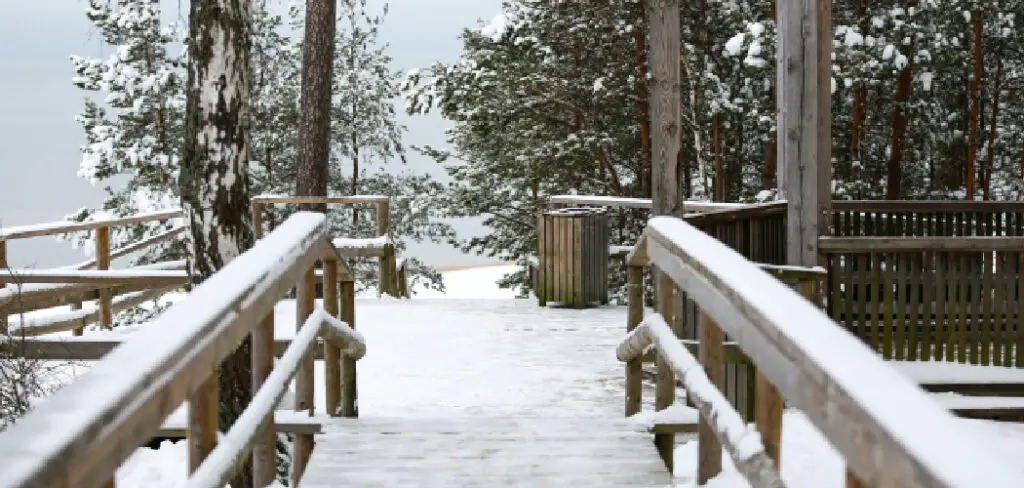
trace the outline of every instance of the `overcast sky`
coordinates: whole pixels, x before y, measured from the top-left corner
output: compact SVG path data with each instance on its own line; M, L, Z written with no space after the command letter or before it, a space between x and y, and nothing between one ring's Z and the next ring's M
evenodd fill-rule
M80 155L78 148L83 141L82 128L73 119L82 108L83 93L71 84L72 68L68 58L72 54L101 57L111 53L102 43L83 12L88 0L0 0L0 182L0 225L7 226L58 220L82 206L101 204L104 195L101 187L94 187L76 176ZM500 11L500 0L391 0L388 18L382 30L383 40L389 43L396 70L426 66L434 61L451 61L457 58L461 47L457 37L463 28L477 25L477 20L493 18ZM9 243L9 260L12 266L52 266L80 261L80 253L48 237ZM406 145L443 144L443 130L450 124L435 116L405 117L403 111L402 120L409 130L405 138ZM438 267L485 262L483 258L464 256L446 246L421 246L410 248L410 255ZM187 14L187 0L164 0L168 15ZM419 170L436 172L434 162L410 155L410 165ZM479 232L480 227L471 221L457 225L459 231L467 233ZM372 11L379 11L384 0L368 0Z

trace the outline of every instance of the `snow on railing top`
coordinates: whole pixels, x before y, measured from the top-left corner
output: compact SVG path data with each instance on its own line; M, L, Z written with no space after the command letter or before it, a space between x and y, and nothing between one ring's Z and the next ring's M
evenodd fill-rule
M330 204L382 203L386 203L390 201L390 197L383 195L365 195L331 196L324 197L318 196L293 196L274 194L261 194L252 198L252 202L257 203L279 203L298 204L302 203L311 204L323 203Z
M77 231L90 230L102 227L124 226L143 222L173 219L182 217L181 209L169 209L158 211L138 214L125 217L99 219L81 222L61 221L4 228L0 229L0 241L43 236L64 234Z
M630 208L652 209L652 199L638 198L588 195L554 195L549 198L549 203L565 205L585 205ZM681 210L685 212L701 212L717 210L737 209L750 207L752 204L697 201L684 201Z
M742 349L791 404L802 410L844 456L852 471L883 486L1002 487L1018 486L1024 475L1024 467L995 448L994 440L953 416L906 377L887 364L859 340L838 326L822 311L733 250L684 221L664 216L651 219L631 264L656 266L670 276Z
M140 445L207 375L249 332L251 327L273 310L278 298L284 295L323 254L328 232L325 215L300 211L289 218L274 232L194 289L191 294L141 329L75 381L53 395L0 436L0 488L17 488L29 486L67 486L68 481L89 485L104 482L100 479L72 479L72 472L77 476L107 476ZM101 449L102 457L82 455L95 448Z

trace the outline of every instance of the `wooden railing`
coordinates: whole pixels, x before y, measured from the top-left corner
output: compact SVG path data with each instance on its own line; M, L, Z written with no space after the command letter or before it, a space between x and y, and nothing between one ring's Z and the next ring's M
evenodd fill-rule
M7 332L28 336L71 330L81 336L84 326L91 322L98 322L102 327L109 328L115 313L155 298L181 287L186 281L183 261L161 263L118 271L109 271L112 260L176 238L185 230L184 226L177 226L153 236L117 249L110 249L111 229L140 223L166 221L182 217L180 208L117 218L101 219L85 222L57 222L5 228L0 229L0 334ZM7 241L37 237L62 235L82 231L95 231L95 258L64 268L48 270L9 269ZM21 318L8 330L8 316L52 307L70 304L72 312L50 316L42 320L28 320ZM96 307L83 308L83 302L96 299Z
M300 212L199 286L186 297L130 337L80 377L34 409L0 436L0 488L111 486L115 469L140 445L148 441L172 411L189 399L190 487L222 486L252 450L257 486L265 486L275 480L276 440L272 426L273 412L292 377L296 377L296 409L313 415L313 360L311 350L318 336L325 340L327 414L356 415L355 363L365 352L365 341L352 327L355 319L353 278L340 264L340 256L330 243L326 218L321 214ZM251 403L218 444L217 366L230 355L248 335L252 337L254 396ZM275 304L293 287L297 287L297 334L276 367L273 360ZM293 458L293 486L297 485L313 447L312 434L297 435ZM324 311L314 311L314 265L319 261L324 262ZM342 300L337 299L339 282Z
M764 444L747 430L739 414L723 399L718 374L724 354L723 335L727 333L773 388L760 394L777 396L802 411L845 459L851 474L865 486L892 487L1007 487L1020 485L1024 471L1013 457L999 450L990 434L959 421L910 380L894 370L865 345L842 329L816 306L729 247L682 220L666 217L652 219L628 260L632 285L627 325L632 331L617 351L619 359L627 363L627 414L639 411L641 390L638 375L644 349L652 344L657 352L656 408L662 411L675 401L676 376L680 376L686 392L700 411L698 484L708 480L720 471L723 446L753 487L783 486L776 475L764 469ZM675 314L671 293L679 287L701 308L699 361L688 355L668 326ZM658 312L644 318L638 279L647 265L655 269L659 285ZM672 434L656 434L656 442L669 463L672 458ZM781 415L760 423L761 429L781 431ZM937 443L936 433L951 441ZM780 453L774 459L777 471Z
M328 197L304 197L273 195L260 195L252 198L252 207L254 219L254 227L257 239L263 235L264 209L269 205L293 205L306 204L329 205L371 205L375 206L376 234L373 238L341 238L334 241L337 251L344 257L375 257L379 259L379 292L398 297L402 296L399 280L404 278L399 276L399 268L390 223L390 197L379 195L363 195ZM404 296L408 297L407 290Z
M834 235L838 237L867 236L1024 236L1024 202L968 201L837 201L832 202Z

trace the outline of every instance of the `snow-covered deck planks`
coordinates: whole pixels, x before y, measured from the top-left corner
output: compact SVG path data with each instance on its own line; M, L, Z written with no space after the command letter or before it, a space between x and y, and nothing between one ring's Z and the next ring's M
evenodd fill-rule
M604 487L659 488L671 484L671 477L660 459L648 433L639 432L629 420L597 417L473 417L459 418L371 418L331 420L325 427L325 434L318 436L313 455L301 482L302 488L331 488L339 486L449 488L514 486L531 487Z

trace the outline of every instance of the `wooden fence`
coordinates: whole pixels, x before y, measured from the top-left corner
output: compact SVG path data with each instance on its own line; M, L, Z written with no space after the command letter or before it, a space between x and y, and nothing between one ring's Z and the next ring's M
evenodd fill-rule
M257 486L265 486L276 478L276 454L272 415L292 378L296 377L296 409L313 415L313 368L312 349L318 337L324 338L327 414L355 416L355 361L365 353L365 342L353 328L355 315L352 280L330 240L326 218L323 214L300 212L192 291L190 295L136 333L80 377L34 409L0 437L0 488L112 486L115 469L159 430L164 419L186 399L189 403L189 488L222 486L252 451ZM252 339L254 387L259 389L242 415L218 443L217 367L249 335ZM281 360L274 366L274 306L292 287L297 287L297 333ZM298 434L294 446L292 486L297 485L313 447L312 434ZM315 262L324 262L324 311L314 311Z
M0 286L8 285L0 289L0 334L9 333L26 336L73 330L75 335L81 335L85 324L96 322L108 329L113 321L113 314L180 288L187 281L183 261L164 262L117 271L110 271L111 261L176 238L185 230L184 226L178 225L158 234L112 251L110 244L111 229L141 223L173 220L181 217L180 208L119 218L100 219L86 222L56 222L0 229ZM95 258L62 269L48 270L11 269L8 265L7 242L18 239L62 235L80 231L95 231ZM71 305L72 312L50 316L40 320L27 320L16 315L60 305ZM84 302L96 299L96 307L84 307ZM9 316L15 316L15 325L8 327Z
M345 257L376 257L379 261L379 292L398 297L409 298L405 262L397 259L392 234L390 220L390 197L379 195L362 195L331 197L306 197L271 195L260 195L252 198L252 208L254 219L254 227L257 239L263 235L264 209L269 205L293 205L306 204L329 205L371 205L375 206L376 234L373 238L338 238L333 242L339 253Z
M773 470L765 470L765 455L774 459L775 468L786 453L768 451L721 394L727 333L772 388L759 388L758 404L779 406L783 400L803 412L844 459L852 476L867 486L892 487L1016 487L1024 477L1024 470L1012 455L999 451L994 434L957 420L931 397L858 340L843 332L815 303L808 301L734 250L686 222L666 216L652 219L628 260L631 288L627 327L630 333L616 353L626 364L626 415L640 411L642 388L639 376L644 349L653 344L657 358L656 410L666 410L675 400L676 376L700 412L698 483L706 482L720 471L723 448L753 487L785 486ZM674 301L661 296L656 313L645 318L640 283L644 267L650 266L669 285L662 290L681 290L699 306L701 326L698 359L689 356L668 324L677 313ZM757 425L767 444L778 444L782 418L781 409L764 408L768 415L758 416ZM672 462L672 433L655 433L655 440L667 462ZM937 431L948 442L936 442Z

